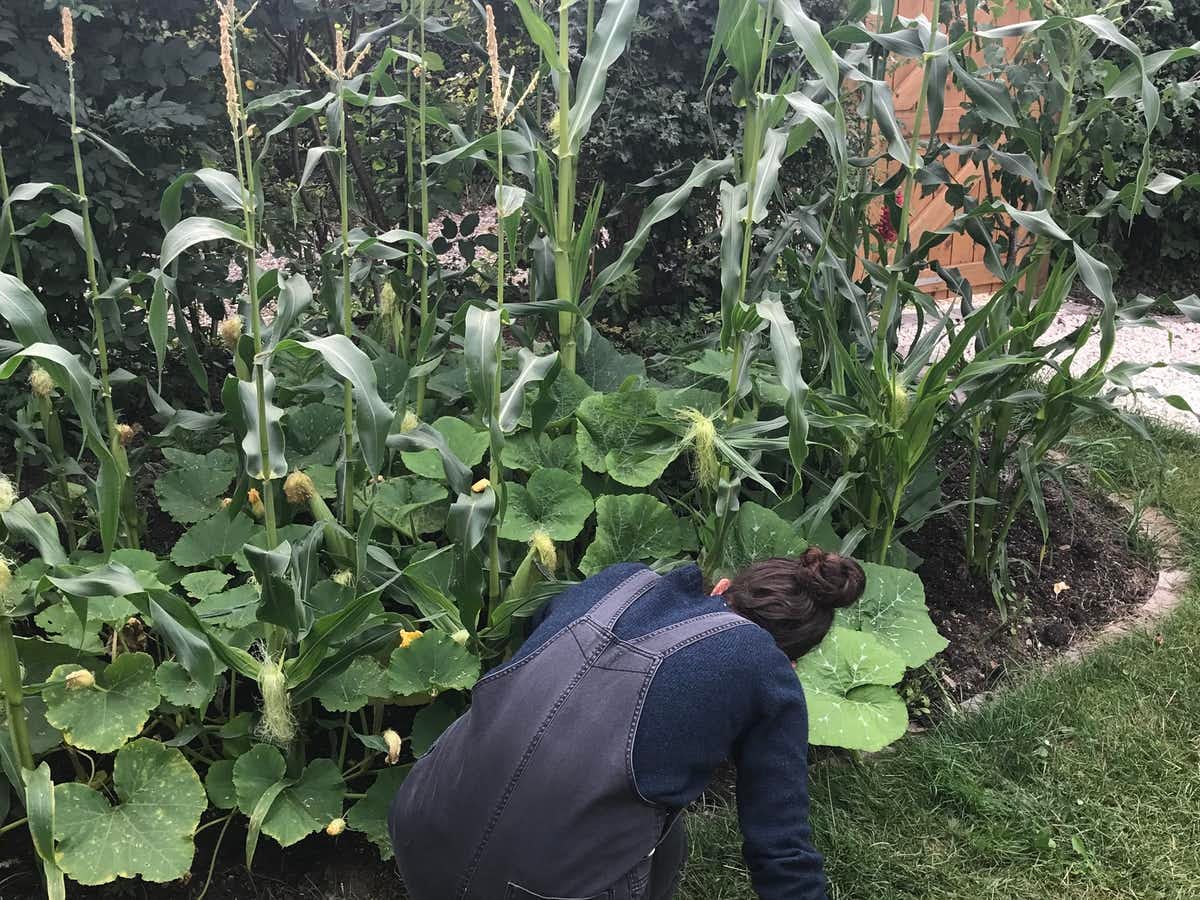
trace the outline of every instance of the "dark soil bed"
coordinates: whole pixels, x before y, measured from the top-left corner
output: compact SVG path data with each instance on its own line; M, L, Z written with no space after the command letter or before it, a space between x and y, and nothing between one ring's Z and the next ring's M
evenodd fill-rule
M916 673L906 688L917 726L928 726L952 706L997 686L1018 663L1050 659L1143 603L1153 589L1157 572L1136 553L1127 536L1129 513L1082 485L1072 484L1071 504L1056 486L1045 485L1051 537L1045 548L1036 522L1030 515L1019 519L1010 537L1010 576L1016 595L1010 598L1007 619L1002 616L987 580L970 576L965 564L962 538L966 517L949 515L936 518L907 540L907 546L924 560L919 568L933 620L951 643L929 672ZM396 900L402 896L394 870L362 836L348 831L336 839L317 833L284 852L268 839L259 842L252 874L244 868L245 820L230 825L221 844L207 898L214 900ZM205 829L198 837L193 876L185 883L154 885L136 881L85 889L69 883L69 896L83 900L134 898L138 900L195 900L203 889L221 826ZM0 838L0 900L20 900L41 895L26 831L18 828ZM954 470L962 457L947 457L946 499L952 500L954 486L965 482ZM733 794L732 771L719 772L712 791L728 796ZM839 758L839 751L819 751L822 758Z
M1044 484L1050 538L1044 545L1041 531L1031 511L1017 519L1008 539L1010 594L1004 598L1005 612L994 598L988 578L971 575L966 563L963 536L968 526L963 506L930 522L907 541L909 548L924 560L918 569L933 620L950 645L934 662L936 683L926 672L915 677L912 687L927 696L914 698L914 721L927 725L948 707L995 687L1016 664L1052 658L1143 604L1154 590L1158 568L1146 559L1148 549L1129 535L1130 513L1086 486L1072 481L1069 498L1054 482ZM944 486L949 501L966 482L954 468L966 465L961 457L948 471Z

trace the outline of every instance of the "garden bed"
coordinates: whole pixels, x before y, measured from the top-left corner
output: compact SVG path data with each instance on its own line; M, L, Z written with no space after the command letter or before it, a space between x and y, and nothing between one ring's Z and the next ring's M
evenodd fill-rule
M965 514L936 517L914 535L908 546L924 560L918 570L924 585L931 617L950 645L934 662L934 674L914 675L913 684L926 693L929 705L923 714L915 708L914 719L926 726L951 704L957 705L998 685L1017 664L1052 658L1100 633L1104 627L1141 606L1154 590L1158 574L1150 550L1130 527L1130 512L1085 486L1074 482L1069 498L1057 485L1047 482L1044 487L1050 533L1044 552L1042 535L1032 513L1019 517L1008 539L1009 574L1017 595L1009 601L1006 618L993 598L987 579L971 575L966 564L962 535L967 527ZM964 483L951 472L947 486Z
M907 543L924 560L918 570L924 584L931 616L950 644L928 672L912 675L908 693L915 729L929 726L953 707L996 687L1020 665L1056 658L1096 637L1106 626L1140 607L1154 590L1158 571L1146 562L1151 548L1130 539L1130 513L1082 483L1069 482L1073 493L1068 497L1052 483L1045 487L1051 539L1043 557L1040 529L1031 515L1019 518L1009 540L1010 576L1019 594L1005 621L986 581L968 574L962 547L963 516L936 516ZM223 838L206 900L322 900L333 896L364 900L396 900L399 885L392 863L381 861L375 848L361 835L349 831L335 839L320 833L283 852L271 841L259 842L252 874L244 868L245 826L235 819ZM95 888L73 887L71 896L91 900L130 896L152 900L195 898L201 893L221 828L217 826L198 834L194 869L186 885L123 882ZM0 839L0 898L34 896L39 878L25 831L18 830ZM718 775L715 791L732 795L732 771ZM961 482L951 471L946 490ZM827 750L822 755L841 755L841 751Z

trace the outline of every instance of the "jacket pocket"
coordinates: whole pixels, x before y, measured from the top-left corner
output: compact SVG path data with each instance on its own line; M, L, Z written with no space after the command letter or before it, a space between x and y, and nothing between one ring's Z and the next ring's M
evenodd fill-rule
M509 882L503 900L614 900L614 891L610 888L601 893L587 897L567 897L554 894L547 894L539 893L523 887L513 882Z

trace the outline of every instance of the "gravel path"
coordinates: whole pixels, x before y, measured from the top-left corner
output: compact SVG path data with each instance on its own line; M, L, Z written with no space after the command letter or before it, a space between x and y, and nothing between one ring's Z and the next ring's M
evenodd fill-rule
M1110 368L1122 362L1143 363L1183 363L1200 364L1200 325L1179 316L1161 316L1155 318L1160 327L1126 325L1118 329L1115 346L1110 361ZM1134 378L1133 383L1138 389L1152 389L1162 393L1181 397L1200 414L1200 377L1167 367L1148 369ZM1200 420L1192 413L1173 407L1163 399L1143 394L1121 400L1123 404L1145 415L1176 424L1194 431L1200 431ZM1042 343L1064 335L1095 314L1096 310L1082 304L1070 302L1065 304ZM1080 353L1076 360L1075 371L1094 363L1099 354L1098 334ZM906 346L915 333L916 314L907 313L902 324L900 335L901 347Z

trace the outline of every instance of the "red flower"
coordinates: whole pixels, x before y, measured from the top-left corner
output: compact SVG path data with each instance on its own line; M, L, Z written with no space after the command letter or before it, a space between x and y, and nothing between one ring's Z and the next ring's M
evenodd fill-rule
M897 239L897 233L892 223L888 206L884 203L877 224L877 229L880 237L885 243L889 243Z

